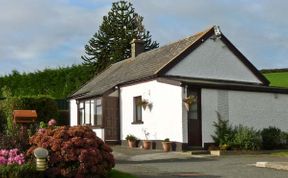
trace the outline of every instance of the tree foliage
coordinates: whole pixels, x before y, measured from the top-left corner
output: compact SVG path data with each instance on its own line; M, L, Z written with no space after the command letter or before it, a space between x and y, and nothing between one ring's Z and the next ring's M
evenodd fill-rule
M150 32L145 29L142 22L144 17L138 15L132 5L132 4L125 1L120 1L112 4L112 7L108 15L103 17L103 23L101 24L99 29L89 41L85 48L85 53L87 54L81 57L84 61L84 64L86 64L93 67L93 68L96 73L101 71L105 69L109 65L127 58L131 57L131 48L130 42L134 39L144 40L145 51L156 48L160 45L156 41L152 41L151 38Z
M74 65L70 67L66 67L55 69L46 69L42 71L38 71L33 73L25 73L21 74L17 71L13 71L11 74L1 77L0 78L0 86L2 87L6 86L10 91L12 96L27 96L48 95L57 99L61 99L65 98L74 91L75 91L86 82L93 76L89 67L90 66L78 65Z

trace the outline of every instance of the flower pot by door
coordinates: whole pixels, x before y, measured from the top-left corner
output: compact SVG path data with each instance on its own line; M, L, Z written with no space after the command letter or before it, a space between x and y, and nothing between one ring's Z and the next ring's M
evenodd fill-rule
M171 149L171 142L162 142L162 146L164 151L167 152L169 152Z
M136 146L136 141L134 140L128 140L128 144L129 148L137 147Z
M147 150L150 149L151 149L152 142L147 140L144 140L143 143L143 148Z

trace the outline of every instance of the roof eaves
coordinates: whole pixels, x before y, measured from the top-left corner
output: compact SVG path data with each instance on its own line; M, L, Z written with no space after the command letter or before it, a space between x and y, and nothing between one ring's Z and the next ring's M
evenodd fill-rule
M94 78L98 76L110 68L114 65L118 63L115 63L108 66L108 67L99 73L97 74L93 77L83 84L76 90L71 93L67 98L70 99L74 98L80 95L84 95L88 93L89 92L86 92L80 93L74 96L75 93L77 93L77 91L81 90L81 89L93 80L94 80ZM122 62L121 60L120 62Z

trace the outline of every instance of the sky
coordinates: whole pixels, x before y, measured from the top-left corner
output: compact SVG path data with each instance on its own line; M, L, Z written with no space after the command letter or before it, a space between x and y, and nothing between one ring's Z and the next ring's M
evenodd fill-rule
M150 31L152 35L152 39L160 43L160 46L186 37L215 25L219 25L222 32L258 69L269 68L288 68L288 9L288 1L282 0L240 0L236 1L224 0L129 0L132 4L138 14L144 17L144 25L146 29ZM85 54L84 47L97 30L102 21L103 16L107 14L111 7L113 1L107 0L0 0L0 76L9 74L14 70L21 72L33 72L47 68L55 68L69 66L82 63L81 56Z

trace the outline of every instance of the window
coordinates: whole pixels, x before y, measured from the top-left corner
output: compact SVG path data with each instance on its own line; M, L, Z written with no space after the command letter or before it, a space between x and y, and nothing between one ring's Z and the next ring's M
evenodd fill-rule
M94 121L94 125L101 126L102 124L102 100L100 99L96 99L95 102L95 113L94 117L95 119Z
M102 126L102 102L101 98L97 98L95 99L80 101L78 107L78 115L79 113L78 120L78 124L81 125L101 126Z
M134 118L132 124L143 124L142 117L142 105L141 107L142 97L140 96L136 96L138 97L134 97L133 102L133 106Z

